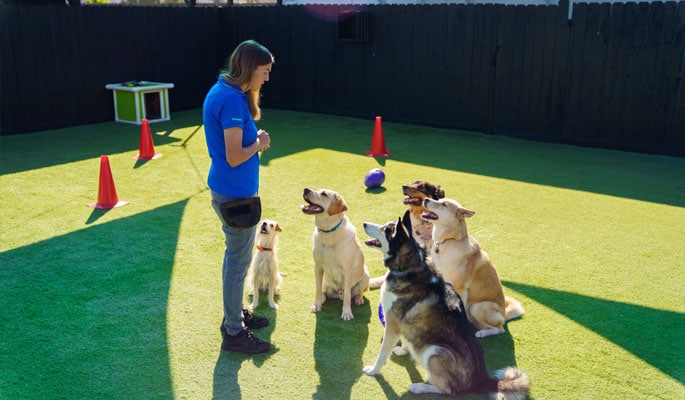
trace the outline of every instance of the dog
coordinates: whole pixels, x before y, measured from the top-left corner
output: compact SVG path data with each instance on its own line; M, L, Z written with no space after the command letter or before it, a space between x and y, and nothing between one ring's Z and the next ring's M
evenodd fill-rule
M361 245L356 235L356 230L344 213L349 209L341 194L327 189L313 190L306 187L303 192L303 197L306 204L301 207L303 213L314 216L315 228L313 234L313 250L314 270L316 289L314 302L311 308L311 312L319 312L326 298L337 298L343 300L341 319L350 320L354 318L351 307L352 299L357 307L364 303L363 293L368 290L369 274L365 263Z
M468 317L477 330L475 335L480 338L503 333L505 322L521 316L524 312L524 307L516 300L505 295L495 266L485 251L480 246L476 239L468 234L466 220L474 215L474 211L464 208L454 199L424 199L424 207L428 210L420 216L433 224L432 238L433 244L430 253L431 259L446 281L452 284L460 296L466 307Z
M253 256L251 264L248 273L248 282L251 282L251 289L249 293L253 298L250 307L254 310L259 304L259 291L268 291L268 301L271 308L277 309L278 307L274 300L274 296L279 294L282 277L280 272L277 254L278 234L283 230L276 221L270 220L263 220L259 228L256 233L255 240L257 250Z
M418 180L411 184L402 186L402 193L406 196L403 200L403 204L407 205L409 210L413 229L412 233L419 244L423 245L427 252L429 252L432 244L432 229L433 227L431 222L421 218L421 214L427 211L423 206L424 199L429 198L436 200L444 198L445 194L444 190L438 185L437 186L425 180Z
M410 212L406 211L402 219L382 225L364 222L364 230L372 238L365 241L365 245L382 250L384 264L389 270L381 289L381 299L385 317L385 326L381 348L374 365L365 366L362 371L369 376L377 375L390 356L395 343L400 339L408 349L414 360L422 365L427 374L427 383L411 383L408 390L415 394L440 394L453 396L468 393L495 393L498 399L523 399L528 395L529 385L527 375L518 368L509 367L499 371L496 379L490 377L486 369L483 350L472 329L460 297L451 285L445 282L440 275L427 261L425 249L418 244L412 234Z
M424 198L430 198L437 200L445 197L444 191L438 184L437 186L425 180L417 180L411 184L401 186L404 197L402 201L408 208L411 218L412 226L414 227L412 232L417 242L429 251L432 244L432 224L419 216L426 211L423 205ZM370 289L379 289L385 279L385 275L371 278L369 285Z
M402 193L406 196L402 201L408 208L410 215L413 229L412 232L417 242L429 251L432 244L432 223L421 218L421 214L427 210L423 206L423 199L430 198L437 200L445 197L445 192L441 187L424 180L417 180L411 184L402 186ZM370 289L379 289L385 279L385 275L381 276L370 279Z

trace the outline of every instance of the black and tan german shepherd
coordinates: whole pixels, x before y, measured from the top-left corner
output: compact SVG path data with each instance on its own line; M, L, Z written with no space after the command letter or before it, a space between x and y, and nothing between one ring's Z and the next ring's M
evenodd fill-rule
M427 261L424 249L418 245L413 237L410 216L408 210L400 220L382 225L364 222L364 231L373 238L365 241L366 245L380 249L383 253L384 264L389 271L381 289L381 299L385 317L385 328L381 350L374 365L364 367L363 372L368 375L376 375L387 361L398 339L408 349L414 360L422 365L427 374L427 383L414 383L409 386L409 391L416 394L431 393L451 395L470 393L490 394L497 399L510 400L525 399L528 395L529 382L526 374L518 368L509 367L496 373L496 378L490 377L487 372L482 348L468 320L460 297L450 284L444 282L442 278Z

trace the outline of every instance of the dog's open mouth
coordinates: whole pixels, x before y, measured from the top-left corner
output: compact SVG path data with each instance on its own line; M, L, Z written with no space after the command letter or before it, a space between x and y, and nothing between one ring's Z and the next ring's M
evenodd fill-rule
M324 212L324 210L321 206L311 203L308 199L304 198L304 199L307 204L301 206L302 212L306 214L320 214Z
M438 215L434 213L429 211L430 212L425 212L421 214L421 218L428 220L437 220L439 219Z
M376 247L380 248L381 247L381 243L379 239L373 238L369 238L371 239L366 239L364 243L368 246L371 247Z
M407 205L420 206L422 205L423 201L422 199L415 197L411 197L411 196L403 199L403 204Z
M262 226L260 229L259 233L262 234L267 234L269 233L267 228L266 226Z

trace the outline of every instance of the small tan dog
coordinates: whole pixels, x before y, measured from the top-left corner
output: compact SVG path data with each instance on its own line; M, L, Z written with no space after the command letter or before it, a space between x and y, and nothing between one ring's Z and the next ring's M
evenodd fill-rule
M315 228L313 234L313 247L314 271L316 288L314 303L311 307L311 312L319 312L327 297L342 299L343 303L341 317L344 321L354 319L351 307L352 298L357 306L362 305L364 301L363 293L368 289L369 277L360 243L356 235L356 230L344 213L348 208L346 202L337 192L325 189L315 190L304 188L303 197L306 204L301 207L303 213L314 216Z
M476 336L480 338L503 333L505 322L518 317L525 313L522 305L514 299L504 295L500 280L494 264L476 240L468 234L465 219L473 216L476 212L466 209L453 199L443 199L439 200L425 199L424 206L428 211L421 216L433 223L431 260L447 282L451 283L462 299L467 311L467 316L476 329Z
M259 304L259 295L260 291L267 291L269 304L271 308L277 309L278 307L274 300L274 296L279 294L280 287L282 279L279 269L277 253L278 237L278 233L283 230L276 221L266 219L262 221L256 233L255 242L257 250L253 257L248 273L248 280L251 284L251 291L248 293L254 297L250 306L254 310Z

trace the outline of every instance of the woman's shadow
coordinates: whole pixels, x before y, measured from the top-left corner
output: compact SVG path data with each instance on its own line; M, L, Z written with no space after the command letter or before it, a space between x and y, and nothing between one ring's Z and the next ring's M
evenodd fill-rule
M371 314L369 299L365 297L364 305L358 306L352 305L353 319L348 321L340 319L342 302L335 299L329 299L322 305L322 310L317 313L314 349L315 368L319 375L319 384L312 398L321 400L338 399L350 399L352 387L362 374L363 363L362 358L367 344L369 332L368 327Z
M241 390L238 379L238 373L243 363L250 360L258 367L264 364L265 361L279 349L272 344L269 352L261 354L252 355L229 351L221 351L215 365L213 377L213 392L212 399L220 400L237 400L242 398ZM257 337L263 340L270 341L277 324L277 314L276 310L266 307L262 307L259 311L259 315L269 318L269 325L254 332ZM217 330L217 336L219 335L218 328Z

